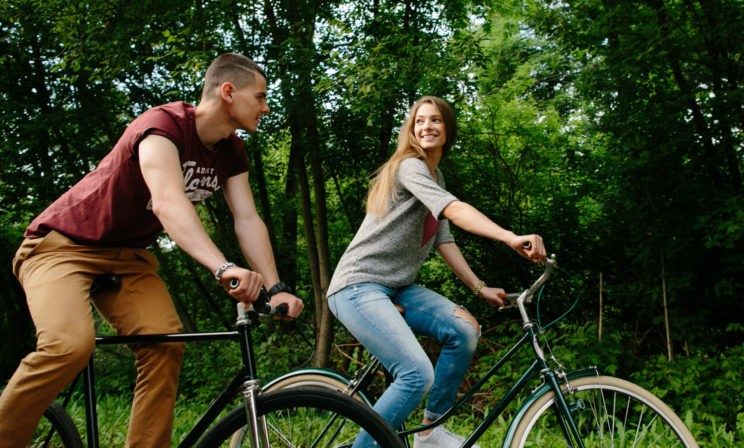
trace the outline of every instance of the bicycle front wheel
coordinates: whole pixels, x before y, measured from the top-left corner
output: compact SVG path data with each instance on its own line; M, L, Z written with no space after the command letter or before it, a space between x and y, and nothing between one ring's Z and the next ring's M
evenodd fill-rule
M371 406L368 399L360 391L351 396L346 392L348 388L348 384L334 377L318 373L304 373L285 378L265 387L263 392L268 392L299 387L311 387L330 390L339 392L351 397L360 402Z
M338 392L313 388L298 387L261 394L257 399L258 414L265 418L270 446L274 448L287 447L307 448L312 447L334 447L349 446L361 430L366 431L382 448L403 448L402 441L385 420L369 407ZM247 422L244 407L239 407L220 420L203 438L197 446L204 448L229 447L250 447L250 433L245 430Z
M77 429L69 416L61 405L54 401L46 410L35 431L30 446L34 448L82 448L83 444Z
M572 391L565 397L585 447L641 448L646 447L698 447L694 438L678 416L657 397L639 386L624 380L607 376L590 376L568 381ZM555 394L549 391L535 401L527 410L518 425L510 447L566 447L567 443L560 428L554 406Z

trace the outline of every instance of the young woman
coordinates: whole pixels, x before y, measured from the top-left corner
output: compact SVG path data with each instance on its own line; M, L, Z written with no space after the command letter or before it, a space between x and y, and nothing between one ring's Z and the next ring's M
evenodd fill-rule
M502 242L530 260L541 261L546 258L542 237L535 235L518 236L493 222L473 207L459 200L445 189L439 163L451 148L456 136L456 124L453 111L447 103L436 97L424 96L414 104L401 128L395 153L377 172L369 191L366 217L338 264L327 293L330 310L347 328L393 375L394 381L375 405L375 409L394 427L398 427L429 393L422 423L430 423L444 413L454 402L457 391L469 366L480 335L480 328L476 319L463 308L437 293L414 283L417 274L432 248L436 247L443 259L457 276L478 296L494 306L503 306L504 289L486 286L471 269L456 245L449 229L449 222L471 233ZM414 448L459 447L464 439L439 426L432 430L415 434ZM415 335L426 335L437 339L444 346L434 368ZM365 446L370 441L362 434L354 446Z

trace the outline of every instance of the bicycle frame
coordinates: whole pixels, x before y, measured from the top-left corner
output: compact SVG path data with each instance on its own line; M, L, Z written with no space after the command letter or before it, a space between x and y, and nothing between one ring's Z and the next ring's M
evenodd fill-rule
M244 396L247 416L257 429L260 423L256 417L255 396L261 391L258 382L251 334L252 322L256 317L246 313L242 303L237 304L238 314L235 331L223 332L137 335L96 337L95 341L96 345L114 345L148 343L171 343L201 341L236 340L240 343L242 366L224 389L212 402L180 443L179 447L192 447L219 416L221 412L229 406L235 397L240 394ZM100 448L96 404L96 396L93 357L92 355L85 368L62 395L64 397L63 406L67 406L77 383L81 377L83 390L86 418L86 436L89 448ZM254 447L269 446L265 431L252 431Z
M517 417L523 414L528 405L544 394L551 391L555 391L558 420L566 440L574 440L577 445L583 448L578 432L561 389L561 385L569 378L573 378L590 375L598 375L598 371L593 368L566 374L549 366L538 339L540 328L529 319L523 304L530 302L534 294L547 280L555 263L555 255L545 263L546 270L532 286L519 295L510 295L509 299L514 303L503 308L518 307L522 318L522 327L524 334L477 382L438 419L426 425L421 425L414 428L401 430L398 434L405 436L432 428L441 424L449 418L477 393L510 359L526 345L531 344L535 357L533 363L525 369L519 378L464 442L461 448L469 448L475 443L506 408L532 380L541 377L544 383L534 390L517 413ZM379 361L375 357L371 363L362 368L359 374L350 379L328 369L304 369L286 374L267 383L265 388L269 388L274 384L289 378L310 373L317 373L334 378L346 383L348 387L344 392L348 395L359 393L365 401L370 402L361 390L369 377L379 367ZM519 419L515 418L511 423L504 441L504 446L508 446Z
M402 431L400 435L407 435L438 426L450 417L481 389L520 349L528 343L532 343L536 356L535 361L529 366L495 406L484 418L461 446L468 448L475 443L506 408L534 378L542 376L545 387L543 393L553 389L561 396L559 379L564 375L550 368L545 361L542 351L537 343L537 334L533 326L529 326L525 329L525 334L514 344L510 350L497 361L481 379L477 382L446 412L438 419L427 425L423 425L409 430ZM576 435L577 431L569 412L565 400L561 400L562 402L560 411L563 431L565 436L570 432Z

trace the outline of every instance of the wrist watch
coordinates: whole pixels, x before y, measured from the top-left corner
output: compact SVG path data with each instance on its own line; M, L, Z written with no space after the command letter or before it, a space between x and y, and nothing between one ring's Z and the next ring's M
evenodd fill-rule
M269 289L267 293L269 298L273 297L276 294L280 292L286 292L292 294L293 294L293 292L291 288L286 284L282 281L280 281L277 283Z

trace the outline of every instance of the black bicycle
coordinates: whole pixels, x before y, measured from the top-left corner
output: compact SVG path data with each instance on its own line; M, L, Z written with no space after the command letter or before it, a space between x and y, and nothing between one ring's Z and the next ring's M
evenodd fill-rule
M286 312L286 308L272 307L263 291L262 296L247 312L242 302L237 305L236 330L227 332L116 336L96 337L96 345L183 342L226 340L240 343L242 364L233 378L213 401L180 443L178 447L231 447L250 446L254 448L273 447L337 447L350 445L361 429L366 430L381 447L402 448L403 443L388 423L370 408L340 393L315 387L297 388L266 393L261 389L256 368L251 330L259 315L270 315ZM37 429L31 447L54 447L83 448L83 442L75 425L65 409L77 389L75 384L81 381L86 415L87 448L99 448L98 423L92 358L75 381L46 411ZM117 276L98 278L93 286L117 283ZM243 403L220 418L233 404L237 396Z
M697 443L680 418L660 399L641 387L625 380L601 374L597 367L568 372L552 354L546 338L546 329L557 321L544 325L530 318L527 307L548 279L556 263L554 254L545 264L545 271L530 287L521 293L508 295L509 304L502 308L517 308L521 317L523 334L503 356L440 418L428 425L400 429L399 434L404 437L439 425L454 415L477 393L485 388L503 366L522 348L531 347L533 361L525 366L521 376L486 414L464 441L461 448L469 448L477 442L482 446L523 447L635 447L678 447L697 448ZM339 391L369 405L373 403L380 390L376 377L389 377L377 359L368 354L367 360L350 378L332 370L309 368L299 369L271 381L264 386L267 391L290 390L295 387L313 387ZM492 426L509 404L522 399L521 405L513 416L502 440L488 440L482 437L488 428ZM534 384L538 382L529 394L520 394L529 384Z

